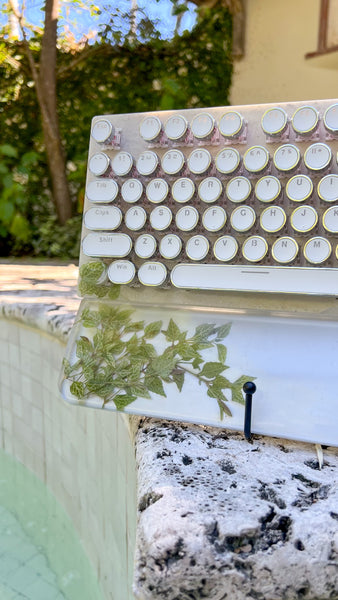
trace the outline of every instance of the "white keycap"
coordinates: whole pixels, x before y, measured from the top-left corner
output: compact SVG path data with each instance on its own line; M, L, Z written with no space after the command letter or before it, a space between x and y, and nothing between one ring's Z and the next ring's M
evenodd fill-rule
M106 234L91 232L83 239L82 246L83 251L86 256L97 257L124 257L128 255L132 247L132 242L129 236L123 233L114 233Z
M162 238L159 248L160 253L164 258L169 259L173 259L177 257L180 253L182 248L182 241L177 235L173 234L168 234Z
M294 210L290 218L291 225L294 230L302 233L311 231L317 223L318 219L318 215L316 211L313 207L306 205L302 205Z
M331 174L324 177L319 181L317 191L318 189L318 194L321 199L326 202L334 202L338 201L338 175Z
M236 111L230 111L222 115L218 125L220 133L226 138L233 138L239 136L242 131L244 123L242 115Z
M292 118L292 125L296 133L303 134L311 133L315 130L318 123L319 116L318 112L314 107L310 106L304 106L297 109L294 114Z
M168 151L163 155L161 163L162 164L162 168L164 172L170 175L174 175L180 172L183 167L185 162L185 158L183 154L180 150L172 150L174 149Z
M155 204L160 203L164 201L168 194L169 188L168 183L164 179L158 178L149 182L146 189L146 195L149 201Z
M249 230L253 225L255 223L256 217L255 211L249 206L240 206L233 211L231 215L231 224L234 229L239 232L244 232Z
M331 162L332 158L332 153L330 147L323 143L316 143L309 146L305 152L304 157L304 163L306 167L312 171L319 171L329 166Z
M244 242L242 248L242 252L244 257L251 262L258 262L264 258L268 250L268 246L266 240L260 236L251 236Z
M90 158L88 166L90 171L96 176L100 176L104 174L109 171L110 167L110 159L106 154L101 152L95 154Z
M203 148L192 151L188 158L188 167L191 172L195 174L203 174L207 171L211 164L211 156L208 150Z
M238 249L238 244L235 238L229 235L225 235L220 238L215 242L213 250L216 258L221 261L226 262L232 260L236 256Z
M133 178L134 179L129 179L124 182L121 189L121 194L124 201L128 203L134 203L138 201L142 197L143 189L142 183L138 180Z
M91 134L97 143L103 143L111 139L114 135L115 130L111 123L105 119L100 119L94 123L92 129Z
M97 179L89 183L86 188L86 193L87 197L91 202L100 203L100 202L105 203L113 202L118 194L118 186L116 182L112 179Z
M226 193L229 200L235 203L240 203L248 199L250 195L252 187L250 181L245 177L240 176L235 178L231 179L226 188Z
M254 173L258 173L264 170L267 166L269 162L269 153L267 149L262 146L253 146L246 151L243 158L243 163L245 168L250 172Z
M193 134L196 138L201 139L209 137L212 133L214 129L215 125L215 121L213 117L208 113L204 112L199 114L195 117L193 119L191 123L191 130Z
M165 132L168 138L174 141L178 140L184 136L187 130L188 126L188 122L183 115L175 115L170 117L167 121L165 125Z
M319 237L314 237L306 242L303 252L305 257L310 263L315 264L319 264L324 262L330 257L332 249L330 243L327 239L317 236Z
M162 231L168 228L172 220L172 213L170 209L166 206L159 206L154 208L151 213L149 219L152 227L156 230Z
M276 177L272 176L264 176L258 181L255 187L255 195L261 202L268 203L272 202L278 198L281 192L281 186L280 182Z
M311 180L308 176L304 175L296 175L290 179L287 183L286 188L286 194L290 200L297 202L302 202L310 198L312 194L313 188L313 184Z
M267 232L272 232L270 233L278 232L285 225L286 219L286 214L282 207L276 206L271 206L263 210L260 217L260 224L263 229Z
M301 157L300 152L298 148L292 144L284 144L278 148L275 152L273 161L275 166L278 170L282 172L286 172L294 170L298 165L300 161Z
M162 126L161 122L159 118L155 116L148 116L143 119L140 125L140 134L143 139L148 142L155 141L158 136L159 136L161 132Z
M138 271L138 276L139 280L143 285L150 286L158 286L164 283L167 275L167 271L165 266L161 263L157 262L147 262L142 265Z
M272 247L272 256L278 263L285 264L292 262L296 257L298 253L298 243L292 237L284 236L275 241Z
M212 232L220 230L225 225L227 218L226 212L222 207L218 206L212 206L205 210L202 217L202 222L205 229Z
M196 235L189 239L186 245L185 250L188 257L192 260L196 260L196 261L204 259L207 255L209 250L209 242L204 236L200 235Z
M108 277L111 282L117 284L128 284L134 279L135 273L135 266L130 261L124 260L119 260L121 261L116 261L111 264L108 269Z
M183 231L190 231L195 228L197 224L199 219L199 215L197 210L192 206L187 206L180 208L176 215L176 224L179 229Z
M261 123L263 131L268 135L272 136L279 135L283 133L287 126L288 119L287 114L282 108L278 107L274 107L267 110L263 115Z
M145 210L141 207L133 207L128 209L125 215L125 223L128 229L135 231L140 230L144 225L146 221L147 216Z
M206 203L213 203L218 199L222 192L222 185L220 180L215 177L206 177L199 185L198 190L198 194L201 200Z
M229 174L233 173L237 169L240 164L241 158L239 153L236 149L232 148L225 148L220 151L216 156L215 160L215 164L218 171L225 174Z
M333 206L326 210L326 211L323 216L323 225L325 229L329 232L334 233L338 233L338 206Z
M141 234L136 240L134 244L134 249L137 256L144 259L150 258L155 252L157 243L155 238L149 234Z
M338 130L338 104L334 104L327 108L327 109L324 114L323 120L325 128L331 133L335 134Z
M118 228L121 223L122 219L122 212L118 207L114 206L94 207L85 212L84 217L84 222L85 226L89 229L100 230L114 230Z
M157 167L159 163L158 157L156 153L152 151L146 151L141 153L137 160L136 166L137 170L140 174L145 176L153 174Z
M112 166L114 173L118 176L124 176L128 174L131 170L133 165L133 158L131 154L127 152L123 151L115 155L112 161Z
M185 203L189 201L193 197L195 190L195 185L193 181L189 178L183 177L175 181L172 187L172 196L174 200L180 203Z

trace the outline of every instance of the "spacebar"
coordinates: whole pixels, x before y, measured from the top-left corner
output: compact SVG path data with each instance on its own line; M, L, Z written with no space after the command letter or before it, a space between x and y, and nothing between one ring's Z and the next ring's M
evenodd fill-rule
M241 265L207 264L178 264L172 269L171 280L175 287L187 289L216 290L232 290L258 292L274 292L325 295L338 295L338 268L300 267L273 267Z

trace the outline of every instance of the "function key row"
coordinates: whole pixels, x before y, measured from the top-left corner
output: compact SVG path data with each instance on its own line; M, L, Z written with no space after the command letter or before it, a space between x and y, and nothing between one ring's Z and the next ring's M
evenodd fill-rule
M199 112L189 123L185 116L178 113L173 115L163 124L159 117L154 115L148 115L140 123L139 132L142 139L148 143L159 143L163 137L170 141L183 144L193 142L194 137L197 140L212 140L218 132L227 140L241 138L247 124L243 115L235 110L227 110L217 122L210 112ZM320 115L317 109L309 104L296 109L291 118L283 108L277 106L266 110L261 119L261 127L267 138L279 138L286 132L290 122L293 130L297 136L311 136L317 129L320 119ZM101 118L95 122L92 128L92 136L98 144L112 145L115 134L115 128L108 119ZM326 130L329 134L334 135L338 134L338 104L333 104L326 109L323 116L323 123Z
M248 173L253 175L262 173L268 169L272 163L279 173L291 173L300 167L302 157L299 148L292 144L284 144L277 148L272 157L266 147L258 145L250 147L242 157L236 148L225 148L219 151L214 158L206 148L200 148L192 151L187 158L181 150L172 149L165 152L161 159L154 151L149 150L140 154L135 162L133 156L127 151L118 152L111 161L108 155L102 152L94 154L89 161L89 169L94 176L111 176L124 177L129 175L136 169L137 174L147 177L151 177L161 172L170 176L176 176L183 173L186 169L196 176L203 176L211 172L214 167L219 174L230 175L239 171L242 166ZM333 161L333 154L331 149L327 144L319 142L310 145L304 152L303 160L305 168L312 173L320 173L329 168Z

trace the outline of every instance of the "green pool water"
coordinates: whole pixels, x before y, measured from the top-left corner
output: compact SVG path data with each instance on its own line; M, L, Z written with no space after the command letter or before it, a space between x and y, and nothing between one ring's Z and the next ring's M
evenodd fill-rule
M78 536L70 519L53 495L40 480L23 466L0 450L0 600L103 600L94 571L82 547Z

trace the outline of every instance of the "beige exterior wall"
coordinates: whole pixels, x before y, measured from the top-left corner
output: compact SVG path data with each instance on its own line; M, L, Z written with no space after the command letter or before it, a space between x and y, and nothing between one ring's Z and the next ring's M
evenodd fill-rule
M245 53L243 59L235 62L231 96L232 105L333 98L338 97L338 51L325 57L305 59L305 53L317 51L317 46L320 0L246 0Z

